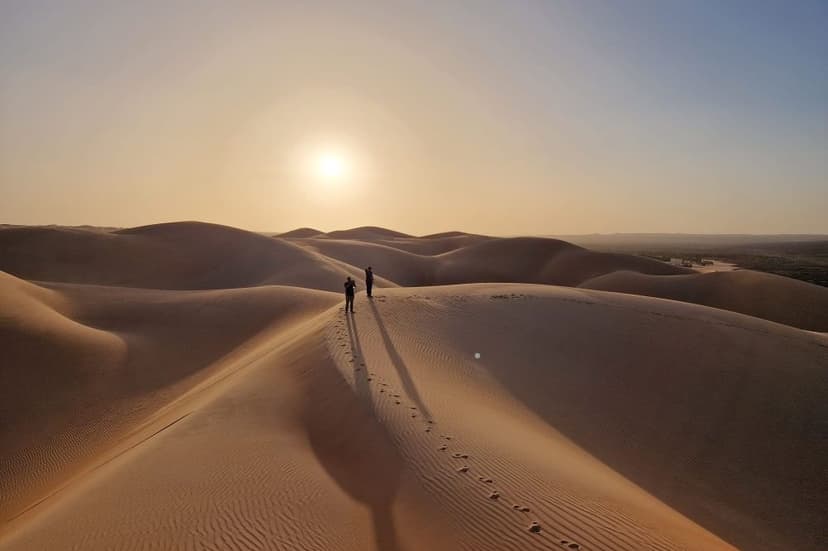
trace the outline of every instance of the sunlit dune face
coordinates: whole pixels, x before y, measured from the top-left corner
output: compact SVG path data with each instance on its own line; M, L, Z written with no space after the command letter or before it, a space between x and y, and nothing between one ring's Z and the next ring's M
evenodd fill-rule
M322 152L315 157L313 169L316 175L325 182L342 182L347 176L349 165L345 156L340 153L332 152Z

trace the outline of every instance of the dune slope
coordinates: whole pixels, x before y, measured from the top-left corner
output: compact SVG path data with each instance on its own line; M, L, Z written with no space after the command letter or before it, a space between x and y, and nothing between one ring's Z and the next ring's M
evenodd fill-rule
M142 426L128 443L114 442L94 468L5 528L0 540L1 549L64 548L180 548L354 550L699 549L766 549L818 549L826 494L817 490L825 449L812 425L826 416L828 340L823 336L716 309L651 298L536 285L475 285L384 290L372 303L360 295L355 316L344 316L337 306L326 309L327 295L311 292L298 300L318 305L280 329L269 332L214 369L211 384L175 390L163 417ZM199 343L227 330L203 326Z
M17 516L28 505L49 493L149 417L153 416L171 399L217 370L228 358L252 345L260 335L275 332L339 300L337 296L322 292L280 287L192 292L159 291L58 284L47 290L0 272L0 349L4 350L0 378L0 517L4 522Z

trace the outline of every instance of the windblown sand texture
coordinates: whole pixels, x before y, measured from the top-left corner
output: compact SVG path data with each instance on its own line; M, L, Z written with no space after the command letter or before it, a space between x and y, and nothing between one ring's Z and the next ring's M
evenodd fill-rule
M505 239L454 232L417 238L375 227L327 233L307 228L273 237L202 223L177 223L114 231L58 228L1 228L0 238L0 549L254 549L358 551L483 550L825 550L828 440L828 289L750 271L699 274L649 259L590 251L562 241L536 238ZM342 312L342 282L348 274L362 284L362 269L370 263L377 273L373 301L359 291L354 316Z

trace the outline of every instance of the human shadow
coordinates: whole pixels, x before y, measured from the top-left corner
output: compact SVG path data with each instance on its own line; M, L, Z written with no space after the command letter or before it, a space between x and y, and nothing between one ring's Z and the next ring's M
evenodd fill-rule
M347 328L354 360L354 391L329 358L315 367L310 396L304 415L311 447L320 464L341 489L353 499L363 504L370 510L375 548L379 551L403 551L392 514L392 507L399 487L404 465L391 436L378 420L369 386L367 366L359 366L364 360L355 321L347 315Z
M356 395L362 399L373 414L375 408L370 394L368 378L369 378L368 368L363 354L358 332L356 320L353 316L346 316L347 329L353 361L353 371L355 391ZM366 364L364 366L360 365L362 363Z
M372 311L381 337L383 341L388 355L398 375L403 387L404 391L407 395L415 404L426 420L432 420L432 415L420 396L415 384L405 363L393 343L386 329L378 308L373 300L368 302Z

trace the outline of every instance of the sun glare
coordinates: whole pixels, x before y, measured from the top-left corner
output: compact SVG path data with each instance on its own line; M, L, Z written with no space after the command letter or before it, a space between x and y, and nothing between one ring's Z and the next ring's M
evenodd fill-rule
M315 171L319 177L327 181L337 181L342 179L346 176L348 169L348 164L344 156L340 154L328 152L324 153L318 155L315 161Z

